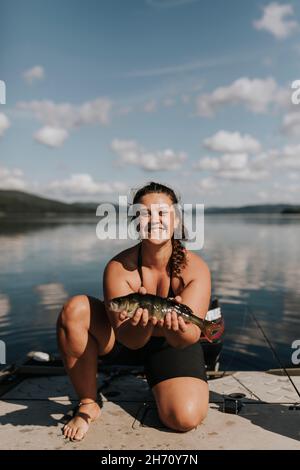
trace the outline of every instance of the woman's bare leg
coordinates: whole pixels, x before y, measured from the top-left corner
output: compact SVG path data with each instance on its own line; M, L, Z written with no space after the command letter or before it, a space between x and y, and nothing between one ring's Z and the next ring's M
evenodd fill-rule
M98 404L93 402L97 399L97 384L96 380L97 366L97 357L108 353L113 347L115 340L115 336L105 310L104 303L95 298L82 295L78 295L68 300L64 306L59 316L57 323L57 334L58 344L67 374L68 374L81 403L83 403L75 417L69 421L63 430L65 437L77 440L81 440L87 431L90 423L99 417L100 413L100 408Z

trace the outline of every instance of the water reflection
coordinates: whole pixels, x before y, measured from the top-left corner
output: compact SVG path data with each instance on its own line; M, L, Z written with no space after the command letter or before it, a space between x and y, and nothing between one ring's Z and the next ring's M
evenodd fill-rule
M44 310L49 311L53 311L57 312L68 298L68 294L65 290L63 285L58 283L49 283L47 284L41 284L35 287L35 290L38 294L40 298L39 300L39 304Z
M9 314L11 306L10 307L10 302L9 297L5 294L0 293L0 329L2 328L6 328L10 325Z
M198 253L206 259L212 272L213 292L219 297L225 314L226 334L222 366L228 369L264 369L278 366L248 310L249 305L286 365L290 365L292 341L300 338L300 331L298 314L300 303L299 282L300 224L298 219L273 217L267 219L262 217L211 216L205 218L205 233L204 248ZM78 223L72 220L41 223L37 222L1 225L0 240L0 338L6 341L8 363L22 356L32 349L56 351L55 332L55 321L61 306L69 296L81 293L102 297L102 276L105 265L110 258L137 241L113 240L101 241L96 238L96 218Z

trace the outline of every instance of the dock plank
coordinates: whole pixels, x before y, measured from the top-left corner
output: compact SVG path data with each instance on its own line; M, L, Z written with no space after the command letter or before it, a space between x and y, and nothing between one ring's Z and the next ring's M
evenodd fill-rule
M28 378L0 398L0 449L142 449L277 449L300 449L300 410L289 410L289 405L299 401L296 393L286 378L261 372L238 372L231 375L210 381L210 409L207 417L201 426L187 433L177 433L167 429L159 420L154 399L144 378L128 375L116 376L109 381L107 374L100 373L98 383L102 390L103 405L101 418L92 425L86 438L81 443L74 443L64 439L61 431L67 412L76 404L76 398L67 376ZM230 393L245 393L244 405L239 415L223 413L223 396ZM296 384L300 388L300 377L293 377Z

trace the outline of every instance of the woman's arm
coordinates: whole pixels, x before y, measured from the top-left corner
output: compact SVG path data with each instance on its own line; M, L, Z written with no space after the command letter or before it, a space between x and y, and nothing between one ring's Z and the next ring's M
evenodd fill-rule
M109 301L115 297L127 295L134 292L125 278L124 273L119 262L111 260L107 265L104 271L103 282L104 302L108 316L115 333L116 339L130 349L137 349L142 347L147 343L151 336L153 331L153 327L157 320L149 321L148 313L146 309L137 309L135 315L130 319L126 318L126 315L113 312L108 308ZM145 288L140 288L139 293L146 293Z
M204 319L208 310L211 296L211 278L209 269L206 263L199 257L193 254L190 260L189 273L189 278L186 286L180 294L174 298L179 302L188 305L196 316ZM177 318L177 314L174 312L171 314L167 314L163 322L159 322L164 329L164 334L167 340L173 347L182 348L195 343L200 339L201 332L199 327L191 323L186 323L181 316Z

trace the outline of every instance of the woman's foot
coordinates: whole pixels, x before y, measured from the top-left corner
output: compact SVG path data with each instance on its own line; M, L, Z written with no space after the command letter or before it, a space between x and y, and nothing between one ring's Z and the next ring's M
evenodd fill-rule
M101 412L100 407L97 402L93 401L94 402L89 401L87 402L80 402L76 411L73 418L64 426L63 431L64 437L74 441L80 441L83 439L87 432L91 423L99 417Z

